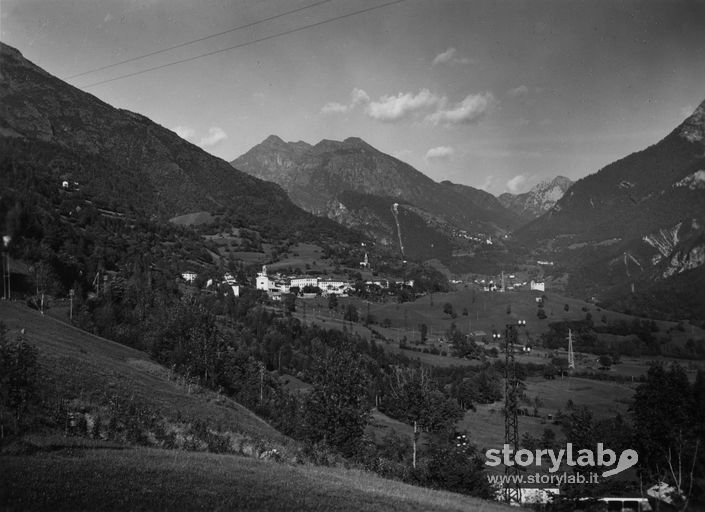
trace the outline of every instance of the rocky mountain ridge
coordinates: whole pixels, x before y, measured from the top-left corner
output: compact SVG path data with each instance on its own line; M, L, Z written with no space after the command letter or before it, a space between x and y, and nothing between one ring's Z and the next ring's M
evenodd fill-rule
M387 212L395 202L405 206L407 213L423 220L426 228L440 232L449 240L457 237L460 232L503 234L519 225L520 219L501 205L497 198L486 192L466 186L446 182L438 183L404 162L384 153L357 137L351 137L341 141L323 140L314 145L301 142L285 142L276 136L271 136L230 163L236 168L263 179L270 180L282 186L297 205L314 214L327 217L374 236L381 243L391 243L396 228ZM386 198L385 206L379 203L379 198ZM369 196L367 200L361 200L361 196Z
M557 201L560 200L573 183L570 179L562 176L558 176L550 180L544 180L533 187L527 192L519 194L503 193L498 198L501 204L521 217L529 219L537 218L554 207Z
M596 295L624 305L643 303L643 297L654 297L666 289L671 296L683 296L681 303L691 304L687 312L680 310L677 314L696 314L695 310L705 308L705 297L695 299L693 284L705 281L705 101L687 119L660 141L644 150L631 154L576 182L547 213L514 232L517 241L530 247L535 255L558 261L571 276L569 291L585 296ZM679 301L660 301L661 308L664 312Z

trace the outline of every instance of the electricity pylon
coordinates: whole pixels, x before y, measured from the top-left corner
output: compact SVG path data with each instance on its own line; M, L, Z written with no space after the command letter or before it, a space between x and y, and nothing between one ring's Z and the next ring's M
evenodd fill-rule
M516 369L513 348L518 339L517 326L526 326L525 320L520 320L515 324L507 324L505 334L505 446L511 447L515 454L519 448L518 423L518 380L516 376ZM504 499L508 504L521 502L521 491L519 467L515 464L505 466Z

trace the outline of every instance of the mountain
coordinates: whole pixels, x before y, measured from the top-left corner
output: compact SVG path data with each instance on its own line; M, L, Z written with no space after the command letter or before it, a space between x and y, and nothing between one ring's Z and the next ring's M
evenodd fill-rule
M353 137L340 141L324 140L313 146L303 142L285 142L274 134L230 163L236 168L262 179L274 181L285 189L294 203L315 215L325 216L369 234L384 244L410 247L403 241L404 232L417 235L422 226L429 230L442 234L443 243L428 242L424 255L449 256L460 232L493 234L503 234L519 225L520 219L501 205L497 199L487 192L448 182L437 183L411 166L376 149L361 139ZM414 229L402 229L402 240L398 241L399 235L398 216L394 218L392 207L395 203L408 216L414 219Z
M151 218L164 220L180 215L202 211L220 211L231 219L254 229L276 231L285 226L292 231L340 233L333 223L313 217L292 204L279 186L258 179L232 168L228 163L179 138L175 133L138 114L113 107L51 75L27 60L15 49L0 43L1 76L0 81L0 140L4 160L11 166L31 165L47 171L56 185L66 180L78 183L82 191L123 211L135 210Z
M570 290L587 297L593 295L629 308L639 304L640 311L661 312L674 316L703 318L705 296L694 288L695 283L705 283L705 101L685 121L660 141L642 151L634 153L576 182L560 200L544 215L517 230L514 234L516 241L532 249L535 256L556 261L571 273Z
M546 180L534 186L530 191L520 194L503 193L498 198L501 204L521 217L529 220L539 217L552 208L571 186L574 183L570 179L562 176L558 176L550 180Z

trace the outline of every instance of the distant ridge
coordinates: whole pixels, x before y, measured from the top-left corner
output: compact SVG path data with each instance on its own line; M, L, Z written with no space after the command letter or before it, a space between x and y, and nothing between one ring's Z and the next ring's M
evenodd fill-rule
M528 221L541 215L550 210L572 185L573 181L568 178L562 176L558 176L552 179L543 181L534 186L530 191L519 194L503 193L498 198L502 205Z
M363 204L374 204L377 211L388 210L393 202L405 203L430 226L442 226L445 231L464 230L493 234L504 234L519 225L520 219L501 205L497 198L484 191L448 182L438 183L406 163L380 151L358 137L350 137L342 141L323 140L314 145L303 142L285 142L277 136L272 135L232 162L234 167L259 178L272 181L282 186L297 205L314 214L328 217L344 224L368 232L369 225L384 223L377 234L378 240L390 240L390 233L396 229L386 215L374 214L374 221L369 215L369 210L362 212L357 209ZM378 199L360 202L361 196L373 196ZM385 207L379 202L379 198L387 198Z
M693 292L705 285L705 101L693 113L661 141L641 151L631 154L576 182L548 212L514 232L515 240L530 248L537 257L562 263L570 274L569 291L580 296L604 298L608 305L629 309L637 308L645 314L669 316L673 318L705 318L705 294Z

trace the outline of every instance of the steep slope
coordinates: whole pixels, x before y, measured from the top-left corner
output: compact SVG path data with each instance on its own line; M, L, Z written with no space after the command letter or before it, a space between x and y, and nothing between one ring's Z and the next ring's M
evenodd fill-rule
M359 138L349 138L342 141L323 140L314 146L301 142L286 143L276 136L271 136L231 163L233 166L260 178L274 181L282 186L297 205L317 215L329 217L345 225L357 228L371 234L378 230L377 240L386 244L395 237L389 233L396 233L396 228L386 214L370 216L370 210L357 210L361 204L379 203L379 198L387 198L383 210L388 210L394 202L407 205L406 210L423 219L427 227L443 235L448 243L440 244L448 247L459 231L488 233L493 235L507 232L519 224L517 216L505 209L494 196L483 191L448 182L438 183L407 164L374 148ZM367 201L360 202L361 196L375 196Z
M515 194L507 193L501 194L498 198L501 204L521 217L528 220L536 218L550 210L572 185L574 183L570 179L562 176L558 176L550 180L546 180L534 186L530 191L520 194Z
M332 231L333 224L313 218L292 204L281 188L234 169L226 163L178 137L175 133L138 114L114 108L98 99L59 80L25 59L18 51L0 43L2 74L0 78L0 139L3 143L3 156L8 159L35 163L52 170L57 183L66 180L78 182L83 190L122 209L135 208L147 215L163 219L197 211L227 210L232 218L238 218L262 229L287 223L294 230L298 226Z
M680 294L679 287L665 282L677 276L684 276L678 282L690 288L695 281L702 281L705 265L705 101L684 122L658 143L642 151L630 155L575 183L565 195L546 214L518 230L515 235L519 242L533 249L535 254L560 262L572 273L571 286L573 292L615 300L622 304L644 304L644 296L651 296L650 302L659 301L662 313L680 306L673 302L659 299L656 289L670 289L669 295ZM688 314L703 318L704 299L689 301ZM653 311L660 309L651 304L648 308ZM678 315L686 313L680 308Z

